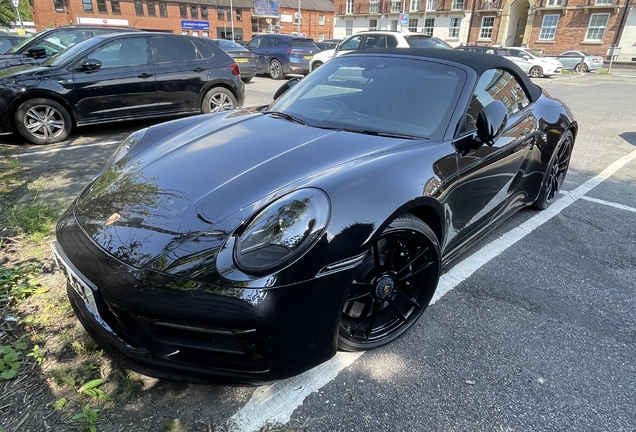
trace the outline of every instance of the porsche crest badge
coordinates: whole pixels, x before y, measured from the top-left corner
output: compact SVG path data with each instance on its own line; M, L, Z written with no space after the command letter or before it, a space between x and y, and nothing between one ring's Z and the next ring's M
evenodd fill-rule
M121 217L121 215L117 213L115 213L110 216L110 218L109 216L105 223L105 226L108 226L113 224L118 221Z

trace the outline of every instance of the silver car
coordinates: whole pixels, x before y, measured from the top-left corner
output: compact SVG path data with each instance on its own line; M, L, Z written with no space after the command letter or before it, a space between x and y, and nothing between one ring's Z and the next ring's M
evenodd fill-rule
M572 70L579 72L586 72L600 69L603 65L603 57L590 54L591 53L584 51L573 50L562 53L557 59L563 64L563 69ZM583 64L581 67L581 60L583 57Z

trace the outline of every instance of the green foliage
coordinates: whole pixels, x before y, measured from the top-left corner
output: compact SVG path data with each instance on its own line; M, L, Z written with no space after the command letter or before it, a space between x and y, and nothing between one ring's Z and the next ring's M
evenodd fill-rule
M13 379L16 375L18 370L21 365L21 361L20 361L22 354L28 347L28 343L21 338L12 346L0 345L0 378L6 380Z
M95 379L88 382L81 387L78 392L98 399L104 401L110 400L110 397L102 390L98 388L100 386L105 383L105 379Z
M181 420L177 419L167 420L163 425L164 429L165 432L187 432L187 428L186 427Z
M35 279L37 271L37 267L27 267L21 268L16 266L8 268L0 265L0 304L8 302L12 299L23 299L33 294L40 294L49 290L41 286Z
M87 336L82 340L78 341L74 341L70 344L74 352L79 355L90 355L96 352L99 348L96 342L91 338Z
M96 424L99 422L98 418L98 414L99 410L90 408L89 403L83 408L82 412L77 414L73 416L73 420L79 424L80 430L84 431L97 432Z
M35 360L38 365L40 365L46 361L46 359L43 354L44 354L45 350L42 349L36 344L30 353L26 354L27 357L31 357Z
M57 411L61 411L66 404L67 403L67 399L63 397L59 399L53 404L53 409Z
M22 233L28 235L32 241L39 242L45 237L53 234L54 230L55 224L61 213L61 209L43 203L39 201L37 195L29 205L22 205L16 204L8 217L8 223Z

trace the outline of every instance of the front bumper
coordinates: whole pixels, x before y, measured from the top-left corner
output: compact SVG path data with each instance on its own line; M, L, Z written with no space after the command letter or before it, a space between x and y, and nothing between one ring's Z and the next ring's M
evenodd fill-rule
M345 271L287 286L260 289L210 285L194 289L185 281L178 281L171 276L135 269L115 259L89 240L79 229L73 233L59 233L54 251L58 265L69 281L67 288L69 298L78 319L98 344L123 366L150 376L199 382L251 385L262 384L296 375L331 358L337 352L337 334L345 292L353 271Z

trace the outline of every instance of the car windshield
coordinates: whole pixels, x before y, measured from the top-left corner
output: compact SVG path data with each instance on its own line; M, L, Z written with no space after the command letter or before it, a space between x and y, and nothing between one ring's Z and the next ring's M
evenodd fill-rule
M544 57L544 56L541 51L529 49L526 51L528 52L536 57Z
M446 130L465 78L465 73L460 69L421 58L403 58L372 55L348 55L334 58L310 74L280 98L268 107L268 111L287 114L287 118L315 127L376 135L406 138L421 138L440 139Z
M225 49L244 48L243 46L233 41L229 40L220 39L216 39L215 41L221 48Z
M29 44L32 40L35 34L31 34L19 43L15 45L4 53L7 54L12 54L16 53L20 50L25 46Z
M434 47L434 45L430 39L431 38L415 37L407 37L406 40L409 46L413 48L429 48Z
M588 52L582 51L579 52L585 56L592 56L592 54Z
M58 66L66 63L69 61L74 60L77 55L82 52L102 42L102 39L98 37L93 37L72 46L64 50L53 56L47 60L42 64L45 66Z
M315 43L311 40L307 39L292 39L290 42L290 46L293 48L316 48L316 47Z

